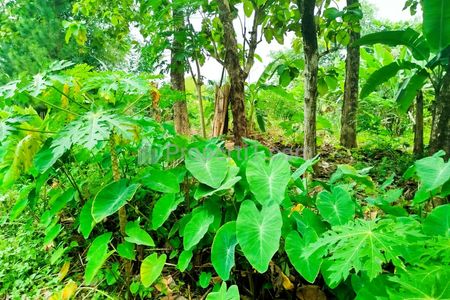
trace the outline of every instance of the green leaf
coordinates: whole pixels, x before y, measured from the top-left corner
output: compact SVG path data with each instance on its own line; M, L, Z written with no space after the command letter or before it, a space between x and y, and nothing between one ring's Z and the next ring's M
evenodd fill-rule
M207 297L206 296L206 300L239 300L240 296L238 288L236 285L232 285L228 290L225 282L223 282L219 291L209 293Z
M244 12L246 16L247 17L251 17L252 14L254 9L253 10L253 5L251 1L249 0L244 0L243 3Z
M141 281L144 287L150 287L154 282L160 275L163 269L164 265L166 261L166 255L164 254L158 257L157 253L154 253L149 256L145 258L142 262L140 270Z
M420 69L422 68L418 65L409 61L399 60L382 67L370 75L366 82L361 91L361 98L364 98L368 96L378 88L382 84L388 81L392 78L395 77L400 70L405 70Z
M432 236L439 235L447 237L450 237L450 204L445 204L447 205L442 205L437 207L429 214L425 220L423 225L423 229L425 233Z
M323 191L318 195L317 204L317 208L319 209L320 213L325 220L333 226L339 225L343 225L353 219L355 214L355 204L350 195L346 190L340 187L333 187L331 193L327 191Z
M299 178L301 176L311 167L319 161L319 157L318 155L314 157L314 158L306 160L292 175L291 177L295 180Z
M448 181L450 180L450 160L446 164L441 157L435 157L433 156L431 157L424 158L415 162L416 171L421 183L420 189L425 191L430 192L444 185Z
M183 201L183 197L178 197L174 194L165 194L157 200L154 207L152 211L152 229L155 230L163 225L164 223L169 217L172 212L176 210L177 206Z
M213 223L214 217L207 209L201 208L192 212L192 217L186 225L183 232L183 245L185 250L189 250L196 246L204 236L208 230L209 226Z
M143 176L139 178L139 182L145 186L153 190L164 193L179 193L180 189L178 181L175 175L169 171L165 170L160 170L152 168L148 168L143 172Z
M50 210L50 214L55 215L63 208L64 208L66 204L72 200L75 194L75 190L72 188L67 189L65 192L56 199L52 206Z
M239 244L245 256L252 266L260 273L264 273L268 268L269 263L274 254L278 251L281 234L282 218L279 206L275 204L268 206L264 206L260 212L252 201L246 200L241 205L236 222L236 233Z
M81 210L79 220L79 230L86 240L89 236L95 225L95 222L93 218L91 213L92 209L93 201L92 199L89 199L84 205L82 209Z
M200 182L214 188L218 188L226 177L228 170L229 162L218 147L214 145L203 149L202 150L194 148L189 151L185 161L186 167L193 176Z
M284 198L287 185L290 179L290 168L287 157L284 154L280 153L272 157L268 165L265 161L265 157L262 153L258 153L251 158L247 164L246 175L250 190L254 195L258 202L263 205L270 205L274 203L280 204Z
M130 260L134 260L135 258L134 244L126 241L117 245L117 250L118 254L122 257Z
M214 268L218 275L225 281L229 279L230 272L235 263L235 248L237 244L236 229L236 222L232 221L225 224L218 230L214 238L211 250L211 261Z
M232 188L241 178L240 176L236 176L239 172L239 167L234 166L230 166L228 173L221 186L215 189L202 184L199 185L195 192L194 197L196 200L213 195L222 191L226 191Z
M384 44L390 46L396 46L403 45L407 47L411 52L415 59L420 60L427 60L430 55L430 51L429 46L427 42L424 37L414 30L410 28L404 30L392 31L386 31L369 34L354 42L354 46L370 45L379 44L377 43Z
M101 222L104 218L109 216L113 214L126 204L126 202L132 199L139 186L140 185L134 184L127 187L126 185L127 179L123 179L116 182L111 183L107 185L99 191L94 199L92 209L92 216L95 222L97 223Z
M108 258L113 252L108 253L108 244L110 241L113 233L107 232L97 237L92 243L88 251L87 256L87 260L88 262L86 266L85 273L85 283L90 284L96 275Z
M313 254L306 259L303 255L303 250L311 243L317 240L317 236L314 231L309 230L308 233L304 239L295 231L290 232L286 239L285 245L285 249L289 259L295 268L308 282L313 283L318 275L322 262L323 261L320 253Z
M350 222L345 225L333 227L333 229L326 232L314 243L308 245L303 254L307 260L318 251L324 256L324 265L326 264L326 272L322 272L329 286L335 286L341 281L346 279L353 270L357 273L364 271L371 280L378 276L382 271L382 265L391 262L395 267L404 268L404 263L401 258L406 250L404 246L409 244L411 239L416 240L422 237L419 231L419 224L413 220L408 220L408 222L397 222L391 219L387 219L379 221L375 220L367 221L358 219L354 222Z
M188 267L193 255L193 254L192 250L185 250L181 252L178 259L177 268L182 272L184 272L187 268Z
M208 287L212 277L212 274L209 272L201 272L198 283L199 283L200 287L204 288Z
M125 229L125 233L129 236L125 237L125 241L139 245L143 245L152 247L156 245L155 244L153 240L149 234L139 226L139 221L134 221L136 222L128 222Z
M426 69L420 69L412 76L406 79L402 84L400 88L396 97L397 104L402 112L406 113L416 97L418 92L422 89L426 82L428 78L429 80L429 75Z
M54 225L46 231L46 234L43 241L43 245L46 246L49 244L58 236L62 229L62 227L60 224L56 224Z
M423 14L423 31L426 38L431 47L435 52L439 52L445 48L450 45L450 2L447 0L422 0Z

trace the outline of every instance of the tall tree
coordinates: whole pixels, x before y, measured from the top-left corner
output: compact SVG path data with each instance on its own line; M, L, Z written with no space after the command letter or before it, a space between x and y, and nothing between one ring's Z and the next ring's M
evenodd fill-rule
M224 41L225 55L224 65L229 75L231 87L230 94L231 106L233 118L233 132L235 145L242 146L242 137L247 137L247 123L245 111L245 80L248 74L242 69L238 49L238 45L236 37L236 33L233 24L233 18L228 0L217 0L219 17L223 27L224 36L223 37Z
M304 0L302 4L299 0L298 5L301 10L302 21L301 22L301 30L303 38L303 45L305 61L304 82L304 159L312 159L316 154L316 116L318 91L317 86L318 76L319 56L317 34L315 15L316 0Z
M186 61L184 52L185 50L185 34L180 34L185 26L185 17L181 7L180 7L174 3L172 8L173 32L171 54L170 72L171 86L173 90L177 91L178 97L173 106L174 119L175 129L178 134L189 135L190 133L190 129L186 99L185 76L185 65Z
M344 97L342 108L341 124L340 143L343 146L349 148L357 148L357 142L356 120L359 92L359 77L360 55L360 46L354 46L352 43L360 38L359 27L359 20L355 19L356 24L350 24L349 34L350 36L350 42L347 47L346 68L345 78ZM359 0L347 0L347 6L359 5Z

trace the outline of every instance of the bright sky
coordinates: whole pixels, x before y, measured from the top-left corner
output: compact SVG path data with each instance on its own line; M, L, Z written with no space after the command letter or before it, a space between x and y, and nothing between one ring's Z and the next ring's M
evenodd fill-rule
M392 21L412 21L414 18L410 16L409 10L403 11L403 8L406 0L367 0L365 1L375 6L376 15L375 17L381 20L385 19ZM270 53L281 50L290 48L291 39L287 38L285 41L285 45L280 45L274 41L269 45L265 41L260 44L257 49L257 54L262 57L262 62L256 61L249 76L249 82L256 81L266 66L270 61ZM202 67L202 75L208 79L218 81L220 77L222 66L212 59L211 59ZM339 7L342 8L345 6L345 1L341 0L339 1ZM419 11L417 15L421 15Z

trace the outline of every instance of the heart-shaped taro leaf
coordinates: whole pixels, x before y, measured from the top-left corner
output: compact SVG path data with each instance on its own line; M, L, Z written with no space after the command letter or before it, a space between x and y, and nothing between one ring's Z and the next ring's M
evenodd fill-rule
M190 173L200 182L214 188L218 188L226 177L228 170L228 160L218 147L214 145L211 145L202 149L193 148L189 150L185 159L185 164Z
M274 203L279 204L284 200L286 188L290 179L290 167L286 155L280 153L272 157L268 165L265 161L265 155L261 153L257 153L247 162L246 176L250 190L254 195L258 202L263 205L269 205Z
M236 222L236 233L238 242L245 256L250 263L258 272L263 273L267 270L270 261L274 254L278 251L282 225L282 216L278 205L274 204L269 206L264 206L260 212L252 201L246 200L241 205Z
M333 187L331 193L327 191L321 192L318 196L317 203L317 207L320 213L325 220L333 226L339 225L343 225L353 219L355 214L355 204L350 195L346 190L340 187Z
M235 248L237 244L236 231L236 223L234 220L223 225L217 232L214 238L211 251L211 260L214 268L219 276L225 281L229 279L230 272L235 263Z
M107 185L102 189L98 192L93 202L92 209L92 216L95 222L98 223L107 217L117 212L120 208L126 204L126 202L132 199L139 186L138 184L133 184L127 187L126 184L127 180L123 179L116 182L111 183Z
M285 249L289 259L294 267L301 275L304 279L313 284L319 272L321 265L323 261L322 257L319 253L315 253L307 258L302 255L303 251L302 250L309 244L317 240L317 236L313 229L306 230L305 238L301 238L297 231L291 231L286 239L285 245Z

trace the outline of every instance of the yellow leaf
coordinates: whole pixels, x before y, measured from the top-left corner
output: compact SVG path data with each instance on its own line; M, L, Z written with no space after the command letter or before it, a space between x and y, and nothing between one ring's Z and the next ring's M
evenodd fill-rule
M58 292L53 294L47 299L50 300L61 300L62 296L61 292Z
M65 262L58 275L59 281L62 281L67 274L69 270L70 266L70 262L68 261L66 262Z
M291 215L295 212L301 213L305 207L303 206L305 205L299 204L296 205L292 208L291 209L289 216L290 218L291 216Z
M63 289L62 292L62 300L68 300L74 295L76 290L78 286L77 285L74 281L70 280Z
M283 288L287 290L291 290L295 287L289 279L284 273L281 273L282 278L282 282Z
M65 95L68 95L70 90L69 91L69 86L68 84L64 84L63 91L63 95L61 97L61 107L66 108L69 106L69 101L67 96Z

